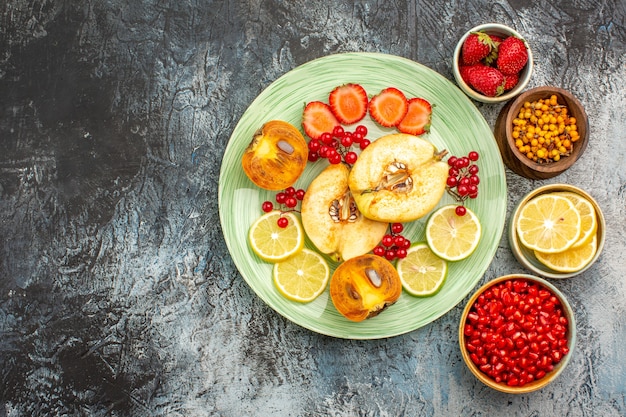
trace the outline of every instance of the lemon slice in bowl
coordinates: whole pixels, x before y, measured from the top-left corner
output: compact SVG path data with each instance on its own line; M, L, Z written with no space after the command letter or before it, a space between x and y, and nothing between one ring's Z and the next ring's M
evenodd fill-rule
M249 229L248 240L251 248L260 258L268 262L280 262L292 256L302 250L304 246L304 231L300 221L294 213L290 212L283 212L276 210L263 215L256 220ZM285 228L278 226L278 219L282 217L289 221Z
M447 261L435 255L429 247L427 243L423 242L412 245L407 251L407 256L398 260L396 267L402 284L405 290L410 294L420 297L432 296L438 292L442 287L446 279L448 270Z
M573 244L571 248L578 248L584 246L590 242L596 233L598 225L595 209L591 202L582 196L576 193L567 191L557 192L556 195L564 196L570 200L578 211L581 217L580 235L578 240Z
M275 263L273 270L273 278L275 286L282 295L291 300L304 303L312 301L320 295L325 289L328 283L330 275L330 270L328 265L324 258L316 252L304 247L299 253L282 262Z
M555 253L567 250L579 239L581 227L581 217L575 206L568 198L551 193L539 195L526 203L519 212L516 223L517 233L522 244L532 250L544 253Z
M542 253L534 250L535 257L543 264L554 271L567 273L580 271L592 261L597 251L597 239L596 235L593 235L590 241L581 247L573 248L574 247L559 253Z
M440 208L433 213L429 218L426 225L426 238L428 245L433 252L442 259L449 261L456 261L464 259L468 257L474 252L480 241L482 230L481 224L478 218L474 212L466 207L466 214L462 216L456 214L456 205L448 205Z

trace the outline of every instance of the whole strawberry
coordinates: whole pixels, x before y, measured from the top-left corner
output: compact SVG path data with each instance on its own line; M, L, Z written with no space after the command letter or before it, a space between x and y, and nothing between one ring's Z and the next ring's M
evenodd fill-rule
M461 77L466 84L470 85L469 76L469 75L474 68L483 66L483 64L476 64L472 65L460 65L458 69L461 76Z
M523 40L514 36L510 36L505 39L502 42L499 46L498 57L496 63L498 69L505 75L518 74L528 61L528 52Z
M472 65L480 62L483 58L487 57L495 46L493 40L488 34L481 32L473 32L468 35L463 44L461 50L461 60L463 65Z
M504 91L508 91L512 89L518 84L519 80L519 75L517 72L516 74L504 75L505 81L504 87Z
M503 74L498 69L484 65L475 65L468 75L470 85L476 90L486 96L491 97L495 97L501 95L504 91L505 79Z

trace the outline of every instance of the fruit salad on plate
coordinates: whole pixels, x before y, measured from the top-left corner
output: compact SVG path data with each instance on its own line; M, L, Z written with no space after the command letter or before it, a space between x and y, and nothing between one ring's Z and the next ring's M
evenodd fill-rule
M464 202L478 197L478 152L472 151L466 156L449 156L449 150L439 150L425 137L431 128L433 105L422 97L408 97L398 88L390 86L371 96L358 83L347 83L330 90L327 102L318 100L306 103L302 115L303 136L296 126L281 120L271 120L259 127L242 157L242 169L257 187L276 192L274 201L263 201L260 218L250 227L248 241L253 251L263 260L274 264L273 281L279 294L297 302L311 302L329 287L330 297L337 311L347 319L358 322L377 315L398 300L404 287L409 296L426 297L436 294L446 282L447 263L467 258L478 245L481 235L480 221ZM413 243L403 235L405 225L422 219L426 221L426 241ZM294 185L308 164L321 163L327 164L305 189L296 189ZM368 128L360 122L368 116L378 125L395 131L373 139L368 138ZM447 191L456 201L433 212ZM339 264L331 275L325 255ZM305 236L314 245L315 251L303 247Z

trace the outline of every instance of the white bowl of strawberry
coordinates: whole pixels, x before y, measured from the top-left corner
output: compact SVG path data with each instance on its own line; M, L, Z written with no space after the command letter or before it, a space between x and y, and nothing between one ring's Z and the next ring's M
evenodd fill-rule
M526 40L515 30L505 25L494 23L478 25L466 32L457 43L454 53L453 62L453 73L459 87L472 99L486 103L496 103L509 100L521 93L528 84L533 70L533 59L532 52Z
M529 274L513 274L497 278L484 285L471 297L465 308L460 322L459 335L460 347L464 361L473 374L486 385L501 392L516 394L526 393L543 388L557 378L569 362L576 341L576 329L573 311L562 293L548 281Z

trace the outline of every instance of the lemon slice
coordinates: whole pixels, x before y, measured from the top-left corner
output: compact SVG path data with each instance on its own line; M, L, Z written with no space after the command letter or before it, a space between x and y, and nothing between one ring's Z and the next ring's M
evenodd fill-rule
M248 240L253 251L262 259L268 262L278 262L286 259L302 250L304 246L304 232L300 221L296 215L291 212L283 213L279 211L273 211L263 215L255 221L249 229ZM284 228L279 227L277 222L280 217L284 217L288 219L288 225Z
M540 195L532 199L523 206L519 213L516 224L517 233L522 244L528 248L542 253L555 253L567 250L579 239L581 227L581 219L578 211L569 199L552 193Z
M304 247L300 252L285 261L274 264L273 273L274 284L282 295L291 300L304 303L312 301L324 291L328 283L330 275L329 266L322 256L315 252Z
M471 255L478 245L481 237L482 230L480 221L473 211L467 209L466 214L462 216L458 216L455 211L457 205L448 205L440 208L429 217L426 227L426 239L429 247L437 256L448 261L456 261L464 259Z
M589 243L577 248L572 248L565 251L564 252L548 254L535 251L534 253L536 258L543 264L553 270L559 272L566 272L566 273L579 271L589 264L595 256L597 249L597 239L596 235L593 235Z
M447 262L443 259L435 255L426 243L417 243L409 248L407 252L407 256L398 260L396 267L404 289L412 295L420 297L431 296L437 293L442 287L446 279L448 269Z
M583 246L590 242L597 231L598 224L595 209L590 201L577 193L564 191L565 192L554 193L557 195L563 196L567 198L572 202L579 213L581 218L580 236L578 240L573 244L571 248L578 248Z

